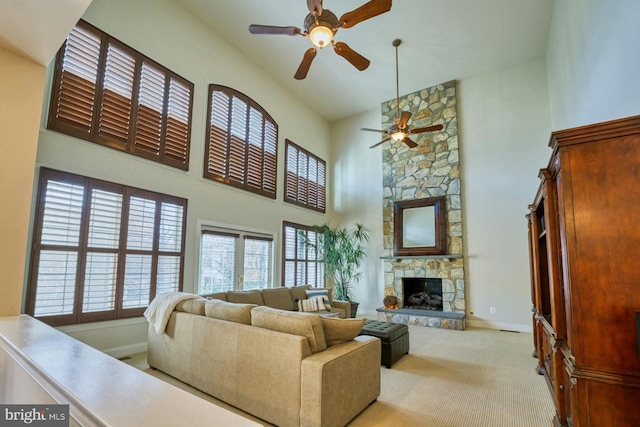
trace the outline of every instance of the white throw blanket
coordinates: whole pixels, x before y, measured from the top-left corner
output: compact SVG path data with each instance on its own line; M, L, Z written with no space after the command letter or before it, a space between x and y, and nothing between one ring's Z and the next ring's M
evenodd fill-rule
M200 296L182 292L168 292L157 295L144 312L144 314L151 326L153 326L158 334L164 334L169 318L171 314L179 302L185 300L198 298Z

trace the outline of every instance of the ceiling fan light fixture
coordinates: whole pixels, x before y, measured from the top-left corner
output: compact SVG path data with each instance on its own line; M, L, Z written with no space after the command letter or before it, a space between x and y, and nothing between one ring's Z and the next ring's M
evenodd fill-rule
M404 132L402 131L398 131L391 134L391 138L396 141L401 141L408 135Z
M309 31L309 38L315 47L322 48L332 42L334 33L331 28L321 23L317 23L319 24L315 26Z

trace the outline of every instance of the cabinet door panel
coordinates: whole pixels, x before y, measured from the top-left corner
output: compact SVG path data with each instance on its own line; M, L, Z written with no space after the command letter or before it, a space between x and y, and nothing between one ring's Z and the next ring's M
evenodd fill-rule
M635 330L634 315L640 305L640 293L638 289L638 262L629 260L636 255L640 246L640 229L637 213L640 209L640 139L632 136L596 143L578 144L562 148L564 202L563 207L570 281L571 309L571 325L574 335L571 343L577 366L613 372L640 374L640 360L635 344Z

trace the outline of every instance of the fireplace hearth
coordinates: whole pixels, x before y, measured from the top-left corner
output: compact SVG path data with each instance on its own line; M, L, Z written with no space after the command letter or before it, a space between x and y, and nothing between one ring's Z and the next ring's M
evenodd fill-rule
M442 279L438 278L402 278L403 295L403 308L439 311L443 311Z

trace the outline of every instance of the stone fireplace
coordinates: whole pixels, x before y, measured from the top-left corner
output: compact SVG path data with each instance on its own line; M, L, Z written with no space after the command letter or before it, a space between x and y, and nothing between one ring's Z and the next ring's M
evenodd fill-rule
M383 195L384 295L395 295L400 306L397 310L378 309L378 319L410 324L455 329L464 329L465 308L465 280L463 255L462 211L458 143L456 85L454 80L410 94L399 99L400 111L409 110L412 114L409 126L414 127L424 127L436 124L444 124L443 130L430 133L415 134L410 136L419 146L411 149L405 143L389 142L382 145ZM445 196L446 228L446 253L441 255L401 256L394 254L394 202ZM429 310L409 308L403 285L405 279L437 279L441 281L442 310ZM395 99L382 104L382 127L389 128L397 114Z

